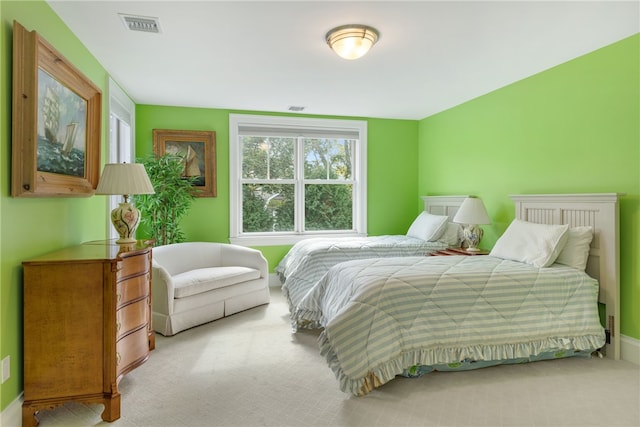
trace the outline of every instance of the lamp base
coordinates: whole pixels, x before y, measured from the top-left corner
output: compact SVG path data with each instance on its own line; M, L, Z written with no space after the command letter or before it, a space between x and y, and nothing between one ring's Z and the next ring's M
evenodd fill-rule
M482 250L477 247L483 235L483 230L478 225L470 224L463 228L463 240L467 247L466 250L469 252L477 252Z
M111 220L114 227L120 236L121 237L115 242L119 244L130 243L136 243L135 233L140 221L140 212L135 206L128 202L121 202L118 207L112 210L111 215Z
M116 240L115 243L120 244L126 244L137 243L137 239L135 238L120 238Z

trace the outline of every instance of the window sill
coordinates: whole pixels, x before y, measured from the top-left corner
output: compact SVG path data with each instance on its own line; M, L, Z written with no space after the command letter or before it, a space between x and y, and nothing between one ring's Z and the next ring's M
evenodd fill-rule
M279 246L292 245L300 241L312 238L333 238L356 237L365 237L368 235L361 233L336 233L296 235L261 236L252 236L230 237L230 243L242 246Z

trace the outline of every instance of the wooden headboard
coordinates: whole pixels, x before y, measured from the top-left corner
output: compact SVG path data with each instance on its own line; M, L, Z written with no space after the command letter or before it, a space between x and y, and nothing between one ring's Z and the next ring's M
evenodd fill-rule
M457 196L422 196L424 203L424 211L428 212L435 215L447 215L452 220L456 213L462 203L468 196L464 195Z
M594 231L586 272L599 281L599 301L606 305L606 322L609 338L605 351L607 356L616 359L620 359L620 332L619 325L620 319L619 286L619 208L618 203L619 195L615 193L599 193L597 194L557 194L511 195L511 199L515 202L515 218L531 222L547 224L568 224L572 227L579 226L591 226Z

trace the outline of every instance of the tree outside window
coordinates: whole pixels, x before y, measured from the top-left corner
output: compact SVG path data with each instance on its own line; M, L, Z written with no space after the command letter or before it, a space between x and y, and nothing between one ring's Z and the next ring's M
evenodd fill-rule
M361 211L364 189L362 175L357 174L358 166L364 167L363 159L357 157L361 144L365 144L354 131L338 133L334 128L329 128L323 136L323 130L316 125L310 133L303 129L286 127L272 128L261 126L244 126L240 124L238 128L236 153L231 156L237 163L238 176L231 171L232 184L237 179L237 229L235 235L232 228L231 237L259 235L317 235L325 232L359 234L362 230L358 215ZM232 205L232 223L235 216Z

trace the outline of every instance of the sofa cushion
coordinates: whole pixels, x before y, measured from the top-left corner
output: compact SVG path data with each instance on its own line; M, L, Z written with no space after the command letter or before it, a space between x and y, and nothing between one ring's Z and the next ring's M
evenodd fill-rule
M252 268L236 266L229 266L225 267L215 267L196 269L173 276L175 298L182 298L248 281L260 278L260 271Z

